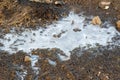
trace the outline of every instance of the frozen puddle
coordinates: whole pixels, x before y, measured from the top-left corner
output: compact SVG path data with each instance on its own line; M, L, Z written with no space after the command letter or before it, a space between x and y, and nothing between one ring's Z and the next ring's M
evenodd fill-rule
M120 33L118 32L117 31L114 27L109 25L110 24L105 25L109 28L101 28L100 26L96 26L89 23L91 22L86 23L86 17L81 15L80 17L79 15L72 13L70 13L68 17L64 18L61 20L54 23L50 25L49 24L47 29L45 29L41 28L36 30L31 30L25 29L25 31L19 34L15 33L14 29L13 31L12 29L11 33L5 35L4 38L5 39L0 39L0 42L5 46L0 47L1 50L3 50L7 51L11 53L18 52L16 51L23 50L24 52L31 53L29 52L33 49L42 48L58 48L62 50L68 57L62 57L63 60L68 60L70 55L70 52L68 51L72 51L75 48L81 46L79 47L84 47L90 45L90 47L96 47L96 43L97 44L105 46L111 44L115 44L112 42L112 38L116 36L117 34L120 38ZM116 45L120 46L120 42L114 45Z
M41 68L35 67L35 63L38 61L39 57L31 54L31 50L41 48L39 49L52 48L58 48L64 52L68 57L62 56L59 53L58 55L60 56L61 60L68 60L70 57L70 51L78 47L82 47L80 48L86 47L86 49L96 47L97 45L98 44L104 46L111 45L115 45L120 46L120 40L114 41L113 42L113 38L117 36L118 39L120 39L120 33L112 26L108 23L107 22L105 23L107 28L101 28L101 26L96 25L98 26L93 25L88 21L87 21L85 16L81 15L75 14L71 12L68 17L62 19L62 20L55 22L52 24L47 26L47 29L40 28L36 30L27 29L26 28L24 32L18 33L14 30L14 29L10 31L12 32L3 36L5 37L1 38L0 39L0 43L1 43L5 46L0 46L0 50L4 50L7 51L12 54L21 50L30 54L31 61L31 65L34 71L35 75L38 75L39 73L39 69ZM27 74L27 71L23 72L16 72L16 73L21 80L24 80L24 78ZM49 59L48 60L49 64L56 66L57 64L56 62Z

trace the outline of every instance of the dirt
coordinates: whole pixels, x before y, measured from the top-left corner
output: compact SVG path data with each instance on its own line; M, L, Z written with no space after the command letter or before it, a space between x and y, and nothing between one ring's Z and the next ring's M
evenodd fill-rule
M61 55L66 56L63 51L59 49L53 48L55 49L41 49L33 50L31 54L38 55L40 58L36 64L36 67L40 68L39 69L39 74L35 74L35 73L31 66L30 62L25 62L24 59L25 56L29 56L28 54L21 51L18 52L14 54L9 54L9 52L7 52L0 50L0 80L21 80L20 74L26 74L23 72L27 71L27 73L25 77L24 76L25 80L120 80L120 48L119 46L115 47L111 50L108 50L108 46L104 46L106 47L101 47L83 51L84 52L81 52L79 47L70 52L72 53L70 60L65 61L61 61L60 56L59 58L58 53ZM70 10L74 10L76 13L83 12L84 10L84 15L88 16L92 15L95 16L99 16L103 22L105 21L109 21L113 23L114 26L115 25L115 21L120 20L120 0L111 0L112 4L111 4L109 9L107 10L101 9L98 5L100 0L93 0L95 1L89 0L62 0L66 3L61 5L56 5L53 3L50 4L46 3L42 3L30 2L26 0L25 1L27 2L22 2L25 0L20 0L20 3L15 0L0 0L0 33L8 33L11 27L21 28L23 27L30 28L34 28L39 25L44 26L48 24L51 24L52 22L60 19L68 14ZM49 59L56 63L56 65L50 64L48 60ZM1 42L0 46L3 46ZM0 38L1 37L3 36L0 34Z
M39 74L35 75L34 71L33 70L30 65L30 62L24 62L24 57L28 55L27 54L22 52L18 52L15 54L13 54L11 55L6 52L0 52L0 79L3 80L14 80L12 79L19 80L19 79L21 80L19 76L15 73L20 72L24 72L26 69L28 74L25 76L25 80L119 80L120 78L120 56L119 51L120 53L120 48L118 47L115 48L111 50L107 50L107 47L98 47L100 48L86 50L81 53L83 54L80 54L80 50L81 49L77 48L72 51L71 59L67 61L61 61L57 53L59 53L65 56L63 52L61 50L57 49L38 49L33 51L32 53L35 55L39 55L40 58L36 64L36 67L39 67ZM57 65L50 64L48 60L49 59L57 63L55 64Z
M78 6L82 7L80 8L81 10L80 11L76 8L75 12L76 10L76 12L85 11L84 14L87 15L91 15L96 16L94 15L99 16L100 16L102 20L111 20L112 19L113 20L120 19L120 1L118 0L111 0L111 4L109 9L105 10L99 7L99 2L101 1L105 1L103 0L93 0L95 1L89 0L71 0L73 1L69 0L64 0L69 4L71 5L69 6L73 6L74 9L75 4L78 8Z
M39 25L44 26L47 24L45 23L49 24L54 21L59 19L64 16L67 15L67 11L68 11L66 7L65 9L65 5L63 6L58 6L53 4L41 3L31 2L26 0L24 1L25 0L20 0L20 3L18 0L18 2L14 0L1 0L0 3L0 25L2 28L10 26L9 27L13 26L11 27L34 27Z
M1 0L0 3L0 25L2 28L7 27L7 28L12 26L17 27L34 27L39 25L44 26L47 24L45 23L49 24L53 22L54 21L66 16L69 12L70 10L74 10L76 13L83 12L84 10L84 15L86 15L101 16L99 17L103 20L102 21L110 20L109 21L113 22L114 25L116 21L120 19L120 1L118 0L111 0L111 4L109 9L107 10L101 9L99 6L99 2L102 0L97 0L93 1L89 0L63 0L64 4L57 5L53 3L47 3L31 2L27 0Z

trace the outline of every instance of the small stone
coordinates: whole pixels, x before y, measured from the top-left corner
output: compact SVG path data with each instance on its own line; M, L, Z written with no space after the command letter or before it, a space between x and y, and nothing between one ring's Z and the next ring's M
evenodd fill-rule
M99 3L99 7L103 9L109 9L110 4L111 4L110 0L104 0L100 2Z
M101 72L99 71L97 75L98 76L100 76Z
M105 75L103 75L99 78L101 78L101 80L109 80L109 76Z
M55 5L61 5L65 3L61 1L55 1Z
M52 3L54 1L52 0L28 0L30 1L43 3Z
M31 58L29 56L25 56L24 61L27 62L31 61Z
M95 25L101 25L102 23L102 22L99 16L95 16L92 20L92 24Z
M120 32L120 21L119 19L116 23L117 27L117 28Z

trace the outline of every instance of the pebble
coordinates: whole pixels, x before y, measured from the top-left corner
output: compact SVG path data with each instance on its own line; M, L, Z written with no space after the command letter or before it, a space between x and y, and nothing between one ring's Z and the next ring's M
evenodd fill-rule
M119 19L116 23L117 27L117 28L120 32L120 21Z
M110 0L104 0L100 2L99 3L99 7L103 9L109 9L111 2Z
M25 56L24 61L27 62L31 61L31 58L29 56Z
M92 24L95 25L101 25L102 23L102 22L99 16L95 16L92 20Z
M57 5L61 5L65 3L61 1L55 1L56 2L53 4Z
M31 1L43 3L53 3L53 0L28 0Z

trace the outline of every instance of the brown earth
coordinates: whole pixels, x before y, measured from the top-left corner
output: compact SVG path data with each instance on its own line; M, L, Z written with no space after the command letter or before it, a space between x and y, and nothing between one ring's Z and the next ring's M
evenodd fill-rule
M21 0L21 2L18 2L14 0L1 0L0 3L0 25L2 28L7 27L7 28L12 26L17 27L33 27L38 25L42 25L43 27L46 23L48 24L55 20L57 20L61 17L66 15L68 10L66 10L65 5L63 6L58 6L53 4L41 3L32 2Z
M101 9L99 6L99 2L102 0L93 0L95 1L89 0L61 0L65 3L64 4L56 5L54 3L48 4L50 3L44 3L30 2L27 0L0 0L0 25L2 28L7 27L7 28L12 26L17 27L34 27L40 25L42 25L43 26L52 22L66 16L70 10L70 9L75 11L76 13L83 12L84 10L84 15L87 15L100 16L103 22L106 21L111 21L114 25L116 21L120 19L120 0L111 0L111 4L109 9L107 10ZM58 0L54 0L56 1Z
M118 46L109 51L107 47L96 49L95 49L83 51L80 55L81 52L79 48L77 48L72 51L71 59L67 61L61 61L58 55L56 54L58 53L65 56L63 52L61 50L57 49L39 49L32 51L32 54L37 55L41 58L35 65L41 69L39 71L40 73L36 75L32 69L30 63L31 62L25 62L23 58L29 55L21 51L11 55L7 52L3 51L0 50L0 80L19 80L20 78L19 74L23 73L26 69L28 74L26 75L25 80L120 80L120 47ZM112 2L109 9L108 10L104 10L99 7L98 6L100 0L62 0L66 3L65 4L59 5L43 3L27 2L17 2L14 0L0 0L0 31L1 33L3 28L5 32L9 32L9 28L13 27L14 25L16 28L23 27L34 27L38 25L40 25L44 26L44 25L52 23L54 21L66 16L69 12L70 9L74 10L77 13L84 11L84 15L88 15L87 16L91 15L96 16L100 16L100 17L103 22L105 21L109 21L113 23L113 25L115 25L115 21L120 20L120 0L111 0ZM49 59L56 62L56 66L49 63L48 59ZM1 35L0 33L0 37L2 37Z
M39 74L35 75L35 74L30 65L30 62L24 62L24 57L28 55L27 54L22 52L18 52L15 54L10 55L5 52L0 52L0 80L21 80L19 76L16 73L24 72L26 69L28 74L26 75L25 80L119 80L120 78L120 56L119 51L120 53L120 48L117 48L117 47L111 50L107 50L107 47L102 47L100 48L99 46L99 49L92 49L83 51L81 55L80 52L81 52L79 48L74 49L72 52L71 59L67 61L61 61L57 53L64 54L63 52L58 49L42 49L34 50L32 53L40 56L40 58L35 66L40 68L39 70ZM49 63L48 59L52 60L52 61L56 62L56 65L53 65ZM102 49L104 48L104 50Z

